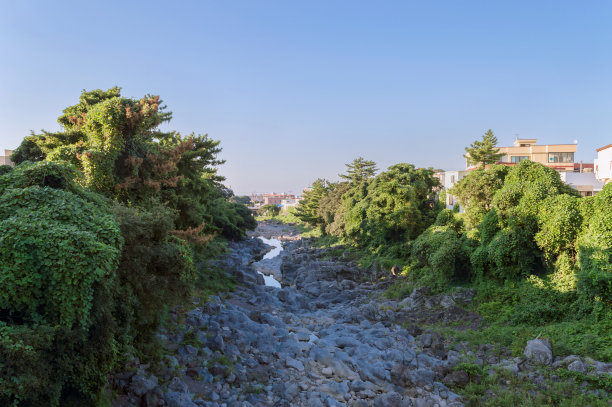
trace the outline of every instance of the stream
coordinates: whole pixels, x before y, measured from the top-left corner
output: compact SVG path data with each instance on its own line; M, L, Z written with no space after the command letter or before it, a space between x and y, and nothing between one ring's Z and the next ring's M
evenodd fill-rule
M273 249L264 255L263 259L258 262L254 264L257 270L258 263L268 260L272 259L280 255L281 251L283 250L282 243L280 240L272 238L273 239L268 239L261 236L257 237L266 244L273 247ZM265 285L274 287L281 288L281 283L271 275L266 275L258 270L257 273L262 275L264 278Z

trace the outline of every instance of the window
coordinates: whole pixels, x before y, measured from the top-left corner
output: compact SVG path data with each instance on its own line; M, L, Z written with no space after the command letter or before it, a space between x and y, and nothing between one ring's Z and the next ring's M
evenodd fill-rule
M530 158L527 156L512 156L511 158L511 162L514 163L518 163L523 160Z
M562 152L556 152L554 153L549 153L548 156L548 162L551 163L573 163L574 161L574 153L572 152L568 153Z

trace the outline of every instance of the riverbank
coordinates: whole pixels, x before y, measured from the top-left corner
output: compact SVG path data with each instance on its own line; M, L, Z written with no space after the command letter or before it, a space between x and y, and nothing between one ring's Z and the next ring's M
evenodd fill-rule
M555 389L549 386L550 371L528 358L513 358L508 351L488 344L475 345L465 342L455 343L429 327L439 325L479 329L483 320L477 315L465 309L475 295L471 290L458 289L447 295L431 295L426 288L416 289L401 298L391 300L384 297L391 281L370 281L368 272L330 248L314 248L310 239L301 239L296 230L286 225L262 223L250 239L229 244L232 251L217 261L216 265L231 274L239 283L235 290L222 298L214 297L190 310L174 314L175 323L159 334L167 353L162 366L154 372L150 367L135 364L133 371L120 378L115 384L125 393L121 405L182 406L242 406L460 406L470 401L472 405L506 405L499 397L515 389L522 398L523 384L533 384L532 391L546 396ZM478 378L500 394L486 393L480 401L460 396ZM270 249L258 236L282 241L283 245L277 256L263 259ZM283 287L266 286L259 271L264 270L279 280ZM564 392L573 401L583 390L577 387ZM561 366L575 361L555 360L550 350L551 362ZM606 398L608 394L602 391L590 395ZM603 371L612 367L603 363L599 368ZM556 383L569 384L557 376ZM540 348L537 356L548 352Z

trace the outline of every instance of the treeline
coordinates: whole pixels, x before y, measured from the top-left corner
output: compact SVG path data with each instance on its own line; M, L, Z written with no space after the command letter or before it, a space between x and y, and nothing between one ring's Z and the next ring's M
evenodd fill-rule
M172 119L158 96L146 96L139 100L122 97L119 88L82 92L78 104L66 108L58 120L64 130L57 132L44 132L26 137L11 157L17 167L0 166L0 391L0 405L98 405L110 371L124 362L126 355L146 356L153 343L153 336L168 308L186 301L196 284L225 277L205 269L201 261L209 254L211 242L240 238L257 224L246 206L228 201L232 193L221 184L223 178L217 174L219 143L206 136L159 131L159 125Z
M349 165L343 181L334 183L319 179L305 195L295 213L303 221L320 229L324 235L332 236L360 250L366 259L376 259L378 264L388 269L393 265L401 265L408 282L441 291L457 284L495 283L501 286L517 288L509 297L498 299L514 305L507 315L508 321L541 323L588 315L611 326L610 307L612 303L612 185L607 185L594 197L582 197L574 190L562 182L557 172L543 165L525 159L513 167L499 165L481 166L463 179L450 191L466 209L465 213L446 209L436 197L441 189L432 169L418 169L408 164L397 164L376 176L375 163L359 158Z

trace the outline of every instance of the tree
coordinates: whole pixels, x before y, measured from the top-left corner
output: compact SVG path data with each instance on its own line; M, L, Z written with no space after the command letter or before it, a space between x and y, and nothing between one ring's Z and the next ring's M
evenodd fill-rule
M248 205L247 206L251 204L251 198L248 196L244 195L242 196L233 196L229 198L229 200L230 202L244 205Z
M344 232L345 217L345 208L343 204L344 195L351 189L352 184L348 182L338 182L330 185L330 190L327 195L322 198L319 204L318 214L321 216L325 225L325 229L326 233L336 236L342 236Z
M380 174L367 185L357 189L345 200L348 206L346 214L346 234L355 240L360 245L376 247L396 243L401 243L414 239L430 225L434 222L436 216L435 189L439 185L439 181L433 175L433 169L416 169L414 165L402 163L391 166L388 170Z
M140 99L122 97L118 86L107 90L82 91L78 104L65 108L58 121L63 127L62 131L33 134L20 147L28 160L39 159L69 161L83 173L80 182L83 186L124 203L150 209L161 203L176 211L175 225L179 229L198 229L204 234L220 233L229 238L240 238L244 233L244 226L255 228L255 222L250 212L227 200L232 194L220 183L225 179L217 174L217 166L225 162L216 157L221 150L218 142L205 135L192 134L185 136L173 131L166 132L159 129L160 124L170 121L171 113L166 111L159 96L147 95Z
M40 161L45 159L45 155L35 141L39 136L38 136L32 132L30 136L24 138L19 146L13 152L10 157L12 162L16 165L18 165L25 161Z
M302 221L312 226L320 227L322 232L324 232L324 220L319 212L320 202L328 194L331 187L329 182L323 179L318 179L312 184L312 189L305 193L303 199L301 200L296 208L295 215Z
M375 176L377 171L376 165L375 161L367 160L361 157L360 157L355 159L354 159L352 163L346 164L347 170L347 174L338 174L341 178L356 184L371 178Z
M498 141L490 128L482 137L482 141L476 141L469 146L465 148L466 154L463 156L467 159L469 164L476 165L480 165L483 167L488 164L493 164L501 159L503 154L498 152L498 150L496 146Z
M260 207L257 211L258 215L263 216L273 216L271 217L277 216L280 212L280 207L276 205L272 204L268 204Z
M450 191L466 209L466 214L468 226L473 227L479 224L482 219L490 209L494 194L503 186L504 180L510 169L510 167L503 165L492 165L486 171L482 168L478 168L459 181Z

